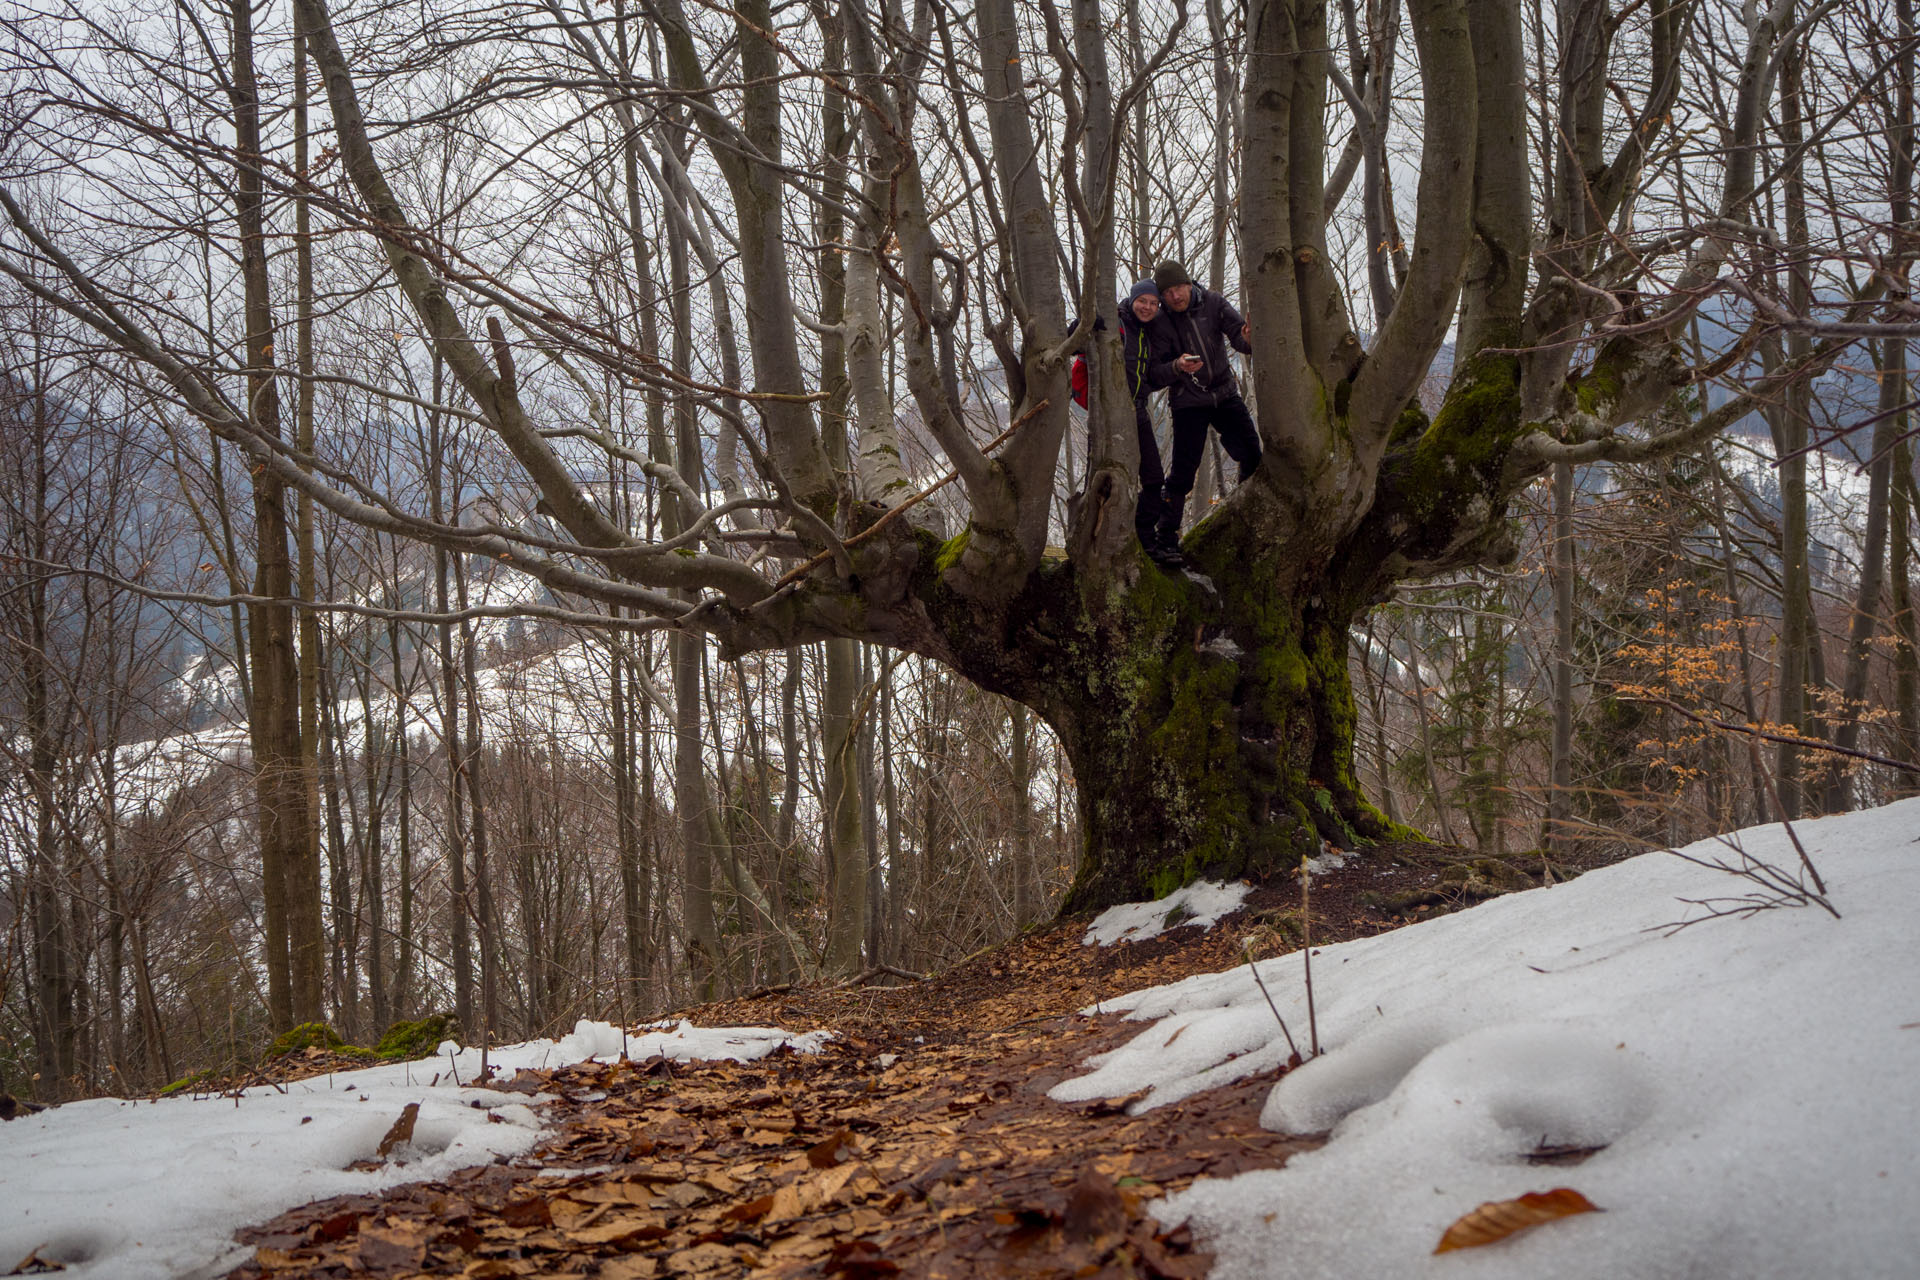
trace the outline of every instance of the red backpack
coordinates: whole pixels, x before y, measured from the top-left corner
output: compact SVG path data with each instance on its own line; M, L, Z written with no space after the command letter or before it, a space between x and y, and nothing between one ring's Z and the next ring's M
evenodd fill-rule
M1075 354L1070 372L1070 380L1071 392L1074 402L1084 408L1088 406L1088 393L1089 379L1088 364L1084 354Z

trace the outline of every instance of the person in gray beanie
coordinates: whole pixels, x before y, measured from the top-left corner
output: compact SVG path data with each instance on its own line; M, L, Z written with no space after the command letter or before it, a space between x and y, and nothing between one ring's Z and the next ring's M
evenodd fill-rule
M1218 431L1223 449L1238 465L1238 478L1244 482L1258 466L1262 454L1258 433L1229 365L1228 348L1250 354L1250 326L1224 297L1195 285L1180 262L1164 260L1154 270L1153 281L1163 307L1149 327L1148 379L1154 387L1168 387L1173 431L1173 453L1156 532L1156 543L1177 553L1179 524L1187 496L1191 493L1210 428Z

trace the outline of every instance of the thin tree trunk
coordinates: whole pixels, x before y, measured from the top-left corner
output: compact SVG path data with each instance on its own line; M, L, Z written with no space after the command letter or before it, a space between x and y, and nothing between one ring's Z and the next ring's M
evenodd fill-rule
M880 854L876 762L877 717L874 713L879 692L873 681L887 678L889 667L882 653L877 664L873 660L873 649L862 645L863 712L859 728L859 789L865 859L866 959L868 966L885 963L887 953L884 909L883 870Z
M469 804L475 922L478 934L484 1045L488 1045L500 1027L499 994L499 924L494 903L489 855L486 795L483 785L483 750L484 728L479 701L475 642L470 621L460 623L466 706L465 747L459 754ZM470 601L464 567L456 561L455 576L459 608L464 612Z
M316 837L307 786L308 775L300 721L301 692L291 606L275 604L249 607L254 699L251 717L263 867L267 884L269 996L276 1027L323 1018L324 946ZM244 0L233 3L233 71L229 91L234 111L237 149L235 204L241 235L241 272L245 297L247 400L255 427L270 438L281 436L265 234L258 93L253 64L251 6ZM255 596L283 601L294 594L285 488L271 473L263 470L254 477L256 536Z
M451 622L435 626L440 683L441 738L446 765L447 823L447 862L451 900L449 904L456 1019L469 1036L479 1028L474 1019L472 942L469 926L466 825L463 776L459 764L461 751L458 673L454 659ZM437 414L430 417L428 481L429 514L437 523L446 518L443 485L444 432ZM451 608L448 552L434 549L434 582L436 610L445 615ZM441 390L442 368L436 358L433 379L436 403Z
M33 1037L35 1046L36 1096L51 1102L65 1099L77 1065L77 985L76 960L63 913L60 837L54 784L60 756L53 713L53 679L49 658L48 575L34 572L27 582L28 641L19 655L25 689L25 726L29 742L28 785L33 797L33 838L28 869L28 879L34 967ZM50 541L49 458L51 428L44 392L32 394L31 521L27 536L31 556L46 561Z
M314 789L308 795L317 802L320 798L319 781L325 777L324 800L328 837L327 878L331 926L330 952L335 1028L346 1033L360 1024L358 958L359 954L358 917L353 905L349 867L350 848L344 811L348 785L337 754L338 718L330 709L334 704L332 682L318 670L315 706L318 728L325 737L323 748L315 753Z
M802 776L798 702L803 671L804 648L793 646L784 651L785 664L782 686L781 732L782 742L783 795L776 825L776 840L783 858L792 858L795 849L796 819Z
M1204 283L1207 289L1222 290L1226 288L1227 236L1232 205L1230 189L1229 151L1232 139L1231 121L1236 94L1232 60L1227 47L1227 33L1222 0L1206 0L1206 17L1209 39L1213 47L1214 120L1211 181L1212 211L1210 230L1208 276Z
M1573 683L1575 548L1574 537L1574 469L1571 463L1558 463L1553 468L1554 551L1553 602L1555 646L1553 673L1551 749L1549 795L1543 845L1550 855L1565 856L1570 844L1573 729Z
M719 942L713 895L713 852L709 836L708 798L700 736L702 637L677 629L668 640L675 700L675 804L684 860L681 901L690 977L695 1000L710 1000L718 992ZM690 269L684 235L677 230L668 231L673 366L680 370L690 370L692 359L692 320L688 297ZM674 396L674 462L682 477L694 484L701 472L700 445L692 401L684 393ZM662 503L662 533L674 537L695 515L680 512L677 498L667 495ZM660 457L666 447L663 435L651 441Z
M1912 454L1910 445L1904 442L1894 449L1895 484L1890 510L1892 562L1891 567L1891 623L1895 641L1894 649L1896 740L1892 755L1909 763L1920 763L1920 635L1916 634L1911 581L1913 501ZM1896 797L1920 793L1920 780L1912 773L1898 773L1893 784ZM1908 428L1906 415L1902 415L1900 426L1903 435Z
M822 836L827 858L828 915L824 965L827 976L847 976L859 971L866 920L867 878L859 808L855 703L859 688L858 641L834 639L824 642L826 677L821 717L826 777Z
M383 730L375 719L368 681L363 676L360 684L366 758L363 769L368 801L365 836L361 842L360 877L367 907L366 969L372 1032L378 1036L393 1020L386 964L387 947L384 849L386 809L394 759ZM400 699L397 687L393 694L397 712Z
M396 872L398 883L397 921L393 941L395 961L390 1009L392 1018L402 1018L409 1011L412 992L414 891L412 827L413 781L410 739L406 716L408 701L404 693L396 699L395 749L398 780L398 862ZM390 629L394 654L398 655L397 626ZM405 690L412 686L396 683L396 687Z
M617 636L609 641L613 787L616 813L616 843L622 892L622 911L626 970L622 988L636 1005L651 970L646 920L651 898L651 886L640 856L639 835L634 813L636 774L633 757L633 714L627 691L629 679L626 643Z
M1782 410L1773 419L1782 511L1782 608L1776 720L1793 733L1814 737L1816 716L1808 701L1814 683L1811 670L1819 635L1811 598L1806 452L1810 424L1811 380L1799 379L1788 390ZM1799 85L1803 55L1792 47L1783 53L1781 135L1791 162L1785 174L1786 243L1806 244L1808 231L1804 170L1800 147L1803 133ZM1819 790L1804 774L1809 766L1802 748L1784 741L1778 745L1775 780L1785 818L1798 818ZM1807 314L1811 306L1811 283L1805 263L1788 264L1788 305L1797 314ZM1786 358L1789 365L1808 357L1813 340L1804 333L1790 332L1786 339Z
M1869 712L1866 700L1870 650L1882 615L1882 596L1887 574L1886 556L1894 448L1901 426L1898 410L1905 401L1905 361L1907 338L1884 341L1880 374L1879 419L1872 433L1868 502L1857 593L1851 620L1834 744L1846 752L1858 748L1863 717ZM1838 812L1849 808L1849 772L1837 766L1830 771L1824 803L1827 811Z
M883 883L885 898L885 932L894 940L889 954L899 955L905 922L902 910L902 885L905 877L893 755L894 732L893 727L894 703L891 674L881 690L879 751L882 771L882 795L884 808L887 852L887 868Z
M1148 94L1140 93L1133 100L1131 112L1132 165L1130 187L1132 198L1132 272L1136 277L1148 275L1152 266L1153 243L1150 232L1149 198L1151 185L1150 143L1148 137ZM1130 75L1137 78L1144 72L1146 62L1140 19L1140 0L1125 0L1125 19Z
M1016 930L1023 930L1038 918L1040 906L1039 889L1036 880L1032 834L1031 782L1033 773L1027 709L1022 704L1010 702L1011 749L1010 754L1010 799L1012 810L1010 853L1013 878L1013 910Z
M1914 482L1911 446L1907 438L1910 414L1903 408L1891 425L1898 443L1890 452L1893 484L1890 502L1890 622L1894 640L1896 741L1893 754L1907 762L1920 763L1920 649L1916 637L1910 577ZM1911 239L1914 221L1915 141L1915 21L1913 0L1896 0L1895 10L1900 51L1895 68L1895 117L1889 133L1891 217ZM1912 384L1908 368L1907 339L1889 339L1884 345L1882 378L1898 385L1893 402L1905 406ZM1912 773L1897 773L1893 785L1895 796L1920 792L1920 783ZM1902 276L1911 275L1913 252L1902 256Z
M318 613L306 609L298 615L298 671L302 761L308 816L306 857L314 869L316 892L321 864L320 834L321 670L321 643ZM314 447L313 273L309 202L303 188L295 197L295 350L297 377L294 436L303 455L311 457ZM306 176L309 160L307 52L296 9L294 13L294 164L297 175ZM304 491L297 497L298 597L304 601L316 601L317 556L314 503ZM335 1008L350 1004L352 995L341 962L340 928L345 914L341 892L334 893L335 934L332 945ZM345 887L344 848L336 842L330 852L336 889ZM330 809L337 830L339 796L335 790Z

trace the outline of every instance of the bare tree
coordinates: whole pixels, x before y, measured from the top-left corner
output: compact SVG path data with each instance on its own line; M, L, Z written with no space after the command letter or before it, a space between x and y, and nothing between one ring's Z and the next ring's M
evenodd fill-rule
M1192 575L1153 567L1131 535L1138 458L1113 335L1091 328L1116 292L1117 245L1151 240L1117 216L1121 142L1140 102L1180 79L1186 7L1162 8L1159 43L1123 58L1094 10L983 0L973 9L854 0L804 13L750 0L724 12L656 0L641 9L660 64L636 46L641 25L555 0L536 15L488 10L487 43L428 42L458 90L432 104L416 99L392 14L344 19L324 0L293 1L326 97L337 151L325 176L303 176L262 155L240 166L323 213L343 243L379 246L360 284L393 292L450 380L424 397L482 437L510 484L495 508L435 511L285 442L178 340L155 280L102 251L112 234L74 212L50 226L8 195L4 268L139 363L268 482L294 487L334 516L528 574L554 595L627 610L673 630L683 924L701 990L716 971L712 876L731 876L702 789L698 632L730 654L867 640L924 656L1037 711L1072 762L1084 851L1067 907L1089 907L1212 874L1279 867L1321 842L1407 834L1367 801L1356 777L1350 635L1368 608L1402 582L1511 560L1510 505L1547 468L1683 452L1752 411L1791 399L1856 340L1912 319L1860 241L1790 209L1779 235L1764 214L1844 108L1790 102L1797 60L1838 31L1835 6L1690 0L1620 7L1570 0L1537 19L1507 0L1422 0L1368 7L1258 0L1246 9L1238 130L1238 284L1255 342L1251 379L1267 461L1187 535ZM650 284L614 325L557 270L579 191L638 186L639 158L657 151L667 271L665 342L636 339ZM507 128L485 185L504 213L472 228L427 219L391 179L408 146L454 118L503 123L537 107L554 115ZM37 165L78 186L119 177L59 159L56 121L112 132L131 153L199 154L199 130L150 127L64 94L74 64L55 41L35 73L37 114L20 118L8 189ZM592 367L613 395L672 403L674 436L639 454L601 426L563 365ZM1053 490L1069 434L1067 363L1083 345L1094 355L1085 500L1062 529ZM601 482L614 458L632 462L671 513L657 538L622 516ZM1702 413L1658 417L1679 396L1771 342L1779 359ZM569 27L570 86L527 76L508 54L555 19ZM830 405L842 340L859 447L838 452ZM1679 338L1709 302L1735 337L1690 363ZM654 146L564 149L598 113ZM718 299L742 318L745 343L729 371ZM745 449L751 472L730 480L725 442ZM846 262L838 314L827 297L836 259ZM846 140L810 144L841 113ZM630 197L638 270L645 221ZM844 245L809 242L841 225ZM755 903L750 876L727 887Z

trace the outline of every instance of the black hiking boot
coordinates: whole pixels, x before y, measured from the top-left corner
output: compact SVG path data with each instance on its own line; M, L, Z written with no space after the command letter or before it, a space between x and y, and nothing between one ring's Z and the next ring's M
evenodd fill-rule
M1188 563L1181 550L1177 526L1170 527L1163 523L1155 527L1151 539L1145 543L1146 554L1157 566L1170 571L1186 570Z

